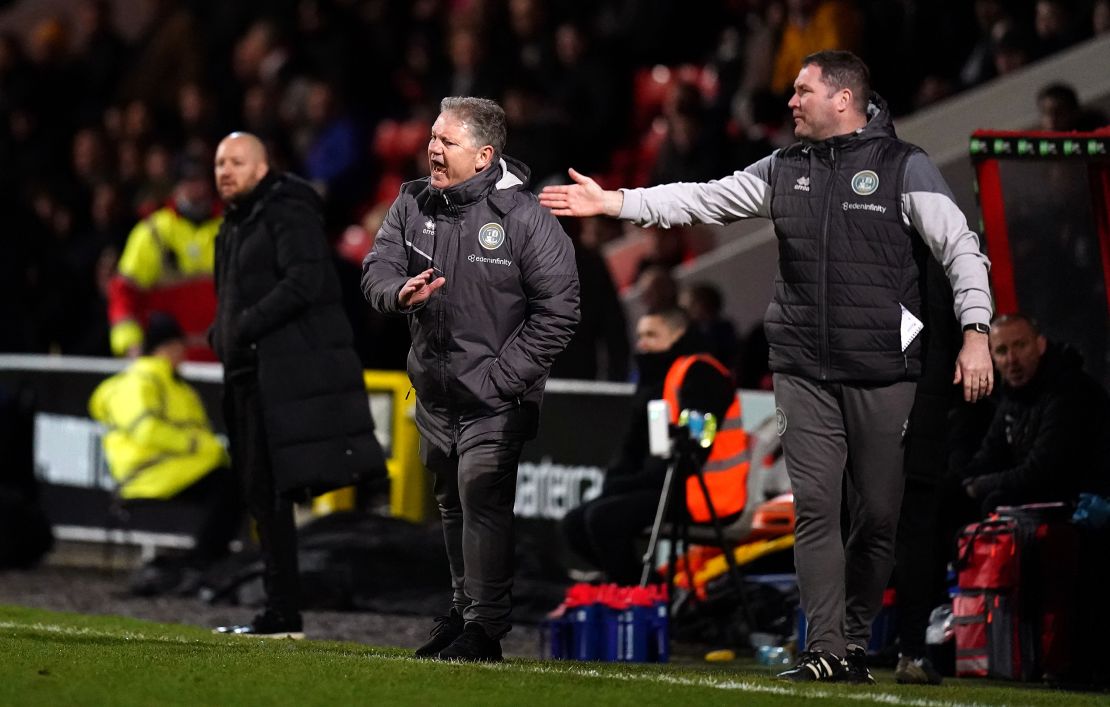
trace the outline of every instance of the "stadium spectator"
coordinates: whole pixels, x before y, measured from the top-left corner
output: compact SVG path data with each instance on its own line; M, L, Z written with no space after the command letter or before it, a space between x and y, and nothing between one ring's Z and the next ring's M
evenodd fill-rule
M576 264L580 286L580 321L570 341L562 353L557 356L551 370L551 377L585 380L627 381L629 376L630 348L625 313L607 264L600 251L596 222L574 220L565 222L565 229L573 241Z
M857 50L861 42L862 18L854 3L847 0L786 0L786 18L780 37L769 89L779 95L789 95L798 66L806 56L823 49L840 48L847 50Z
M1042 57L1050 55L1067 48L1084 38L1075 4L1066 0L1037 0L1034 7L1034 28L1037 44L1037 56Z
M506 88L502 94L509 134L507 149L533 170L532 178L535 183L546 183L554 177L561 178L561 167L566 141L562 126L544 106L545 98L541 93L538 86L521 82Z
M996 413L978 450L961 472L967 495L978 501L984 514L1001 505L1056 501L1074 501L1080 492L1105 493L1110 489L1110 397L1102 386L1082 370L1082 360L1073 349L1049 342L1040 332L1037 324L1020 312L999 317L991 324L990 351L1002 381Z
M543 77L549 82L550 110L568 138L559 147L579 163L599 167L607 162L606 156L623 137L621 128L629 121L630 97L625 83L620 80L620 67L607 60L605 53L597 49L589 33L580 26L569 22L556 27L555 48L556 65L551 77Z
M429 178L407 183L392 207L365 262L363 288L370 305L383 313L408 314L413 343L408 369L417 394L416 424L421 434L421 459L433 474L454 591L448 614L439 618L429 641L417 650L416 656L468 661L501 661L501 639L510 629L513 552L512 529L517 467L524 442L536 435L543 389L554 360L571 338L579 319L579 286L571 242L555 219L528 193L528 167L503 153L507 128L503 108L486 98L444 97L427 149Z
M199 23L189 4L178 0L151 0L150 5L150 18L135 46L132 60L127 63L118 88L119 94L126 99L140 98L151 101L161 109L171 110L176 103L179 90L184 85L202 80L205 74L205 46L197 39L205 34L203 25Z
M553 32L547 30L548 24L544 4L538 0L508 0L507 5L508 14L507 23L508 31L505 37L507 44L504 65L510 68L518 82L537 83L553 75L556 62Z
M450 73L442 76L443 80L433 84L442 95L470 95L478 97L494 98L500 96L502 77L490 64L490 60L486 53L485 45L477 27L457 26L452 29L448 37L448 63L451 68Z
M1036 58L1036 47L1034 34L1024 26L1005 22L1001 22L994 27L992 49L992 59L996 75L1001 77L1012 73L1024 67Z
M189 360L216 360L205 339L216 310L215 292L213 287L214 241L221 222L218 205L213 199L210 172L199 160L186 159L178 167L172 202L143 219L131 232L118 264L118 273L111 283L109 294L109 318L111 325L111 349L116 356L136 356L142 348L143 327L150 312L157 310L172 314L185 332Z
M1073 87L1065 83L1052 83L1041 88L1037 95L1037 108L1039 115L1039 129L1044 130L1062 132L1095 130L1108 124L1106 116L1099 111L1083 108Z
M337 181L356 166L361 150L359 135L351 117L345 113L332 86L322 81L312 81L308 86L306 98L304 123L294 136L299 158L305 169L305 177L316 184L321 192L326 192Z
M636 542L642 531L652 523L659 503L669 460L649 455L647 402L664 397L664 382L673 364L681 357L707 352L700 338L688 325L688 319L681 309L671 308L643 315L637 322L636 363L638 378L628 418L607 470L601 496L569 510L562 520L563 535L572 551L603 573L607 581L629 586L639 583L643 559L636 551ZM686 374L681 393L682 407L713 413L720 420L734 397L733 385L716 368L706 363L696 363ZM669 505L672 519L687 515L683 483L676 483Z
M867 66L850 52L830 51L807 56L798 75L791 105L798 142L730 176L705 184L680 184L610 192L571 169L575 185L545 187L539 200L559 216L609 215L649 225L721 224L752 217L772 218L780 245L780 274L766 320L779 426L798 517L795 551L802 605L809 622L808 643L796 666L780 675L782 679L874 681L866 666L865 647L893 566L895 529L903 492L902 432L911 408L921 364L921 340L900 330L922 313L919 289L921 258L907 234L907 223L946 268L965 336L954 374L969 401L988 395L993 384L986 330L991 308L986 259L935 165L916 147L897 139L884 101L870 90ZM841 545L841 488L847 477L850 530L846 545ZM844 209L821 210L819 199L843 205Z
M1091 23L1092 29L1095 36L1101 36L1110 33L1110 0L1095 0L1092 6Z
M179 140L188 149L191 144L195 150L204 149L210 153L212 147L219 138L219 118L214 98L201 83L185 83L179 90L177 98L177 113Z
M1006 4L1001 0L974 0L975 27L978 35L959 72L960 83L964 87L972 87L991 79L997 74L993 59L996 27L1012 23Z
M703 105L700 91L693 83L679 81L673 88L664 103L663 114L665 131L650 177L650 184L687 181L695 182L709 180L725 169L723 159L726 153L722 138L723 132L712 125L708 111Z
M107 427L102 443L110 472L119 485L114 495L124 503L122 513L136 512L137 501L143 501L143 513L164 513L166 504L196 508L201 518L194 534L194 546L183 558L158 557L136 572L129 587L134 594L147 596L169 592L196 591L200 575L229 553L229 544L239 530L243 517L242 501L236 481L229 468L228 454L213 432L198 393L177 374L186 353L185 334L171 315L156 311L149 316L141 355L124 370L99 384L88 402L90 416Z
M639 295L642 306L648 311L656 311L678 306L678 284L668 269L661 265L649 265L641 273L635 282L635 288Z
M216 152L215 174L219 195L228 208L218 239L216 282L219 306L211 334L212 345L224 367L224 415L231 440L233 467L244 486L247 507L256 524L264 567L265 609L248 624L219 627L216 632L269 637L303 637L296 534L293 515L293 501L384 475L384 460L373 430L358 358L353 348L351 328L342 309L340 288L324 232L320 197L305 180L271 169L262 143L253 134L233 133L222 140Z
M648 246L638 262L636 269L636 276L637 280L650 270L657 268L665 270L669 274L671 270L685 262L689 256L686 240L687 232L684 230L678 233L668 233L659 228L646 228L641 232L648 238ZM660 303L654 303L663 308L672 303Z
M734 324L722 315L723 299L720 290L710 283L696 283L683 288L679 297L679 304L685 311L690 321L691 326L705 343L706 351L735 373L738 364L739 344Z
M82 99L77 113L81 122L97 122L116 90L119 77L123 71L130 52L125 41L112 24L112 3L107 0L82 0L77 9L78 29L81 45L74 57Z

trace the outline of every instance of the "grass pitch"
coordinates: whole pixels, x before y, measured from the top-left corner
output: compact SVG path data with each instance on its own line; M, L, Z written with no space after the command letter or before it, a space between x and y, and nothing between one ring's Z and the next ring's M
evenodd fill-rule
M836 704L953 707L964 705L1107 705L1108 696L1053 691L977 681L947 681L942 687L900 686L886 673L875 687L791 685L773 681L765 671L728 666L635 665L516 660L493 666L449 664L411 659L401 651L354 644L316 641L279 641L214 635L203 629L113 617L78 615L0 606L0 705L426 705L479 706L504 705L592 707L596 705L668 706Z

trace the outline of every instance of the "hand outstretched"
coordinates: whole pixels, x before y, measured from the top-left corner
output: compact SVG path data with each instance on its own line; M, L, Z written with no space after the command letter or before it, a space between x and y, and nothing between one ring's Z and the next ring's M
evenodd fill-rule
M572 168L567 171L574 183L569 185L554 185L545 187L539 195L540 205L550 209L555 216L566 216L585 217L603 215L614 217L618 216L623 202L623 195L620 191L605 190L593 179L579 173Z

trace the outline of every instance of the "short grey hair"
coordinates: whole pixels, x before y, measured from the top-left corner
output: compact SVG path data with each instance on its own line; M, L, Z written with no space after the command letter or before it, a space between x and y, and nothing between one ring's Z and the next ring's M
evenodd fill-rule
M488 99L472 97L446 97L441 100L440 113L450 113L466 124L470 135L478 148L487 145L492 146L496 155L500 155L504 149L507 137L506 117L503 109L497 102Z

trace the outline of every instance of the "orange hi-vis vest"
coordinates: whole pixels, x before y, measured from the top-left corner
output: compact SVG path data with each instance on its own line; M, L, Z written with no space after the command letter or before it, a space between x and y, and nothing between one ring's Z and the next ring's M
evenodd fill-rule
M747 434L743 427L739 395L735 393L733 401L725 413L724 420L719 422L716 436L706 462L702 470L710 498L705 498L696 475L690 475L686 480L687 509L694 522L707 522L711 520L710 503L718 518L739 514L745 508L747 500L747 479L750 468L750 453ZM664 381L664 398L670 405L671 424L677 424L680 412L679 394L687 372L694 363L707 363L718 370L727 384L732 385L732 376L723 365L710 355L699 354L681 357L673 363Z

